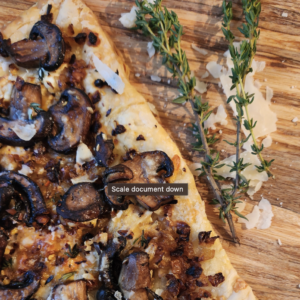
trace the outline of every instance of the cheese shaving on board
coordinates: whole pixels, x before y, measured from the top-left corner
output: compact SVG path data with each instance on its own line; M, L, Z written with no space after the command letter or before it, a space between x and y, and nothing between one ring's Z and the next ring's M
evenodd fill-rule
M131 28L135 26L136 17L136 11L139 9L135 6L134 5L131 9L131 11L127 13L123 13L121 14L121 18L119 18L119 20L122 24L123 26L127 28Z
M255 227L258 229L266 229L270 227L271 225L272 219L274 215L272 211L272 207L270 203L267 199L263 198L262 199L259 203L259 205L254 206L253 211L249 214L245 216L248 220L247 220L243 218L239 218L238 221L240 223L244 223L247 229L251 229Z
M218 64L214 61L209 62L206 66L206 68L211 75L215 78L220 78L220 77L222 73L221 70L222 72L222 66Z
M154 56L155 54L155 49L153 45L153 42L148 42L147 47L147 51L150 58Z
M256 138L267 136L263 142L265 147L269 147L272 143L272 139L269 135L277 130L276 121L277 123L277 116L270 108L271 100L273 96L273 90L266 86L266 100L260 90L261 84L253 79L256 72L260 72L264 70L266 63L253 60L252 67L253 71L246 76L245 85L245 92L249 94L254 94L255 96L254 102L248 105L249 118L258 121L253 131ZM233 63L228 49L224 54L226 58L226 68L213 61L207 64L206 69L216 78L220 78L221 87L223 88L223 91L227 98L236 94L236 90L235 88L231 90L232 82L231 80ZM257 172L254 166L260 164L259 158L251 154L251 146L253 143L252 137L250 137L247 142L243 144L243 148L247 152L242 153L241 157L245 156L252 165L252 170L246 177L250 182L250 187L247 193L251 196L261 188L263 181L267 181L268 179L266 172L260 173ZM233 178L233 176L228 174L228 170L224 171L227 167L218 170L218 174L224 177L229 177ZM210 128L215 129L214 123L216 123L209 119L215 116L211 116L205 123L205 128ZM230 105L233 111L233 115L236 116L236 106L234 101L230 101ZM240 50L240 43L234 42L234 46L239 53ZM242 124L242 131L246 137L249 133ZM233 161L233 157L230 157L219 163L224 163L226 160ZM244 171L248 169L247 167Z
M96 68L99 73L104 79L110 87L114 89L119 94L123 94L125 87L125 85L120 76L117 74L112 70L95 55L93 54L92 59L93 57L93 62Z
M272 143L272 139L270 135L269 135L262 141L262 145L263 144L265 148L270 147Z
M216 128L215 123L219 123L222 125L227 125L228 123L227 119L226 121L227 115L227 114L223 106L224 105L219 105L218 109L216 114L212 113L211 114L208 119L204 122L204 128L210 128L213 130L217 129Z
M245 168L241 173L247 180L250 180L250 187L246 193L251 196L260 189L263 182L268 180L268 176L265 171L261 173L257 172L255 165L259 165L260 162L257 156L252 154L251 152L245 151L239 156L243 159L243 163L251 163L251 165ZM235 172L230 172L231 166L233 166L233 162L236 160L236 156L233 155L221 161L220 164L225 164L224 166L216 170L217 174L222 176L225 178L235 178Z

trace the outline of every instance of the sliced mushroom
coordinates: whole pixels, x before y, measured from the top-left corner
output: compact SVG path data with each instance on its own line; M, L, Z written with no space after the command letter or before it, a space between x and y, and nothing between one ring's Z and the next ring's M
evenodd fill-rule
M104 175L106 185L105 190L106 198L113 207L119 209L127 209L129 200L128 197L116 196L108 195L108 191L107 184L112 182L123 183L166 183L165 178L172 176L174 168L171 160L167 155L167 154L161 151L154 151L150 152L139 153L133 152L127 156L128 160L123 163L106 170ZM173 196L163 196L139 195L135 197L141 205L147 209L152 211L156 210L161 206L174 201Z
M93 184L89 183L78 183L80 184L73 185L64 195L61 200L58 201L57 208L57 213L63 217L77 222L82 222L98 218L106 212L105 202L102 198L102 196L94 186Z
M32 224L35 218L43 214L47 214L48 213L44 199L39 188L31 179L26 176L17 173L12 171L5 171L0 173L0 181L6 181L12 184L13 188L20 192L24 194L25 203L26 211L25 220L26 218L28 224Z
M9 54L15 61L18 66L26 68L34 68L43 67L45 70L50 71L56 70L63 62L65 54L65 44L60 29L55 25L45 20L43 20L36 22L30 33L29 38L11 44L9 40L0 40L1 44L5 52Z
M123 260L121 272L119 278L119 285L126 299L133 299L148 300L148 294L146 288L149 288L151 280L150 276L149 261L149 257L147 253L143 252L136 252L131 254Z
M37 290L39 286L39 280L36 279L34 274L30 271L27 271L21 279L14 282L12 282L8 285L0 286L0 300L5 300L9 299L18 300L26 300L30 298Z
M8 208L9 204L10 203L12 199L16 199L19 198L18 194L14 188L10 185L10 182L4 181L0 181L0 215L2 215L4 211Z
M0 265L1 267L3 257L5 250L6 247L8 242L8 238L3 229L0 228Z
M60 284L54 287L51 296L50 300L88 300L87 294L87 290L86 281L84 280L79 280L64 284Z
M104 285L103 288L109 290L114 294L118 289L118 275L119 277L118 270L118 259L119 255L126 245L126 238L121 236L110 241L108 245L106 250L101 253L99 261L99 278Z
M49 136L48 141L51 148L58 152L66 154L75 151L80 142L85 142L87 138L91 122L91 113L88 108L92 106L92 105L87 95L81 90L75 88L71 88L65 90L61 95L60 100L54 105L50 107L49 112L51 113L54 120L54 132Z
M106 135L102 132L96 137L96 155L95 155L98 165L104 167L108 167L109 160L110 160L113 154L114 146L113 140L111 139L107 139Z
M12 97L10 103L10 116L6 118L0 116L0 142L7 145L18 146L29 146L38 141L46 137L50 134L52 126L52 121L49 113L44 111L38 111L37 116L30 120L28 118L28 109L33 102L41 104L42 95L40 86L24 82L21 78L18 77L12 93ZM28 135L28 131L32 130L34 132Z
M42 99L41 86L25 82L22 78L18 77L17 78L16 82L13 88L12 95L10 102L10 119L15 120L24 119L24 120L28 119L28 110L30 107L31 103L35 103L41 106L42 104Z

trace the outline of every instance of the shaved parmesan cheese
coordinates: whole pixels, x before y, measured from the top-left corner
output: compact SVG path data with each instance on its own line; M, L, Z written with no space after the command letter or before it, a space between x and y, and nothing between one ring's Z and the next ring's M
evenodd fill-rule
M282 17L288 17L288 13L284 12L282 13Z
M197 170L197 169L201 169L202 167L203 166L199 163L193 163L188 166L191 172L194 176L199 176L201 174L201 170Z
M207 55L208 53L209 52L204 49L200 48L193 44L191 45L192 49L193 49L198 52L202 54L203 55Z
M292 122L296 123L297 121L298 123L298 117L296 117L292 119Z
M17 122L13 128L11 128L16 134L20 139L27 141L29 141L35 136L36 132L35 125L33 124L27 124L22 126L19 124Z
M216 128L214 124L216 123L220 123L222 125L227 125L228 121L226 120L227 116L227 114L222 104L218 108L217 112L216 114L212 113L211 114L208 119L204 122L204 127L206 128L210 128L213 130L217 129Z
M93 53L93 62L96 68L99 73L104 79L110 87L114 89L118 94L122 94L124 92L125 86L124 82L122 81L121 77L112 70L95 55Z
M140 77L140 75L141 74L137 73L136 72L135 77Z
M218 64L214 61L209 62L206 66L206 68L211 75L215 78L220 78L220 77L222 74L222 66Z
M266 199L262 198L258 206L256 205L251 213L245 216L248 220L248 221L242 218L239 218L238 221L239 223L243 223L245 224L247 229L251 229L255 227L257 227L257 229L266 229L270 227L272 218L274 216L270 202Z
M71 180L73 184L73 185L78 183L85 182L94 182L98 179L97 177L93 179L90 179L86 173L85 175L76 177L71 179Z
M136 15L136 11L139 9L137 7L133 6L130 12L121 14L121 18L119 20L122 24L123 26L127 28L131 28L135 26L135 22L137 17Z
M207 78L209 75L208 71L204 71L206 72L200 77L203 79Z
M29 166L23 164L22 167L22 169L17 172L19 173L26 176L29 174L32 174L33 172Z
M274 215L272 211L272 207L270 202L266 199L265 200L263 197L258 206L259 209L262 210L259 220L258 219L257 229L266 229L270 227L271 225L272 218Z
M262 186L263 181L257 180L251 180L249 186L247 193L250 197L254 195Z
M251 229L255 228L257 224L261 214L258 206L254 206L253 211L245 216L248 220L247 220L243 218L238 218L238 222L241 223L245 224L245 225L247 229Z
M248 110L250 118L258 122L253 130L256 137L261 137L269 134L277 130L277 126L276 128L277 117L275 113L270 109L270 103L266 101L261 92L254 83L254 79L253 77L256 72L262 71L265 67L265 62L258 62L253 59L253 72L249 73L246 77L245 84L245 91L249 94L255 94L255 99L252 103L248 105ZM232 82L231 76L233 75L231 70L232 64L231 58L229 52L227 52L223 55L227 56L227 64L228 70L221 73L220 80L222 85L223 91L228 99L231 96L236 94L236 89L231 90ZM243 148L249 151L253 142L251 138L243 146ZM234 117L236 114L236 106L233 100L232 102L231 100L230 105L233 111ZM245 135L248 136L248 133L243 124L242 129ZM239 43L235 44L239 52L240 45Z
M161 78L160 77L155 75L151 75L150 77L152 81L157 82L161 82Z
M271 87L266 86L266 101L270 103L271 103L271 99L273 98L274 92L273 94L273 89L269 88Z
M272 143L272 139L270 135L269 135L262 141L262 145L263 144L265 148L270 147Z
M277 239L278 245L280 245L281 247L282 243L280 239L279 239Z
M258 79L254 81L254 86L259 89L260 89L260 88L262 85Z
M241 203L237 203L235 207L237 211L241 213L245 208L246 206L246 202L240 200L238 200L242 202Z
M154 56L155 54L155 49L153 45L153 42L148 42L147 47L147 51L150 58Z
M207 90L207 84L198 80L197 76L196 79L196 86L194 87L196 91L197 90L200 94L201 92L201 94L206 92Z
M76 162L81 165L94 159L94 157L92 153L89 148L88 148L86 144L82 143L80 143L77 149L76 156Z
M258 72L262 72L265 68L266 66L266 62L264 61L257 61L253 60L252 66L254 73Z
M245 168L241 173L241 175L245 176L247 180L250 180L250 187L247 192L250 195L252 195L260 189L263 182L268 180L268 176L266 172L260 172L262 173L257 172L255 165L259 165L260 161L257 156L252 154L251 152L246 151L242 153L241 153L240 157L243 159L243 163L251 163L251 165ZM233 163L236 159L236 157L237 156L233 155L221 161L220 164L225 164L222 168L216 169L218 175L220 175L224 177L225 178L235 178L235 172L230 172L231 166L233 166Z

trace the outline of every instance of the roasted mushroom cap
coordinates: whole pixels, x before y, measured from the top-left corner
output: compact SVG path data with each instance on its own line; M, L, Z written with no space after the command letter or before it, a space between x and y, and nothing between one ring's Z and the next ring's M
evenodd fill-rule
M80 183L71 187L57 204L57 211L62 217L78 222L82 222L97 218L105 213L105 203L102 196L94 186L93 184L89 183Z
M52 126L52 121L49 113L41 110L32 120L28 120L28 110L30 103L34 102L41 105L42 96L40 86L24 82L21 78L18 77L12 93L12 97L10 107L10 117L0 117L0 143L3 143L7 145L18 146L29 146L38 141L46 137L50 134ZM33 133L26 137L29 131L33 131ZM24 133L19 138L18 132Z
M107 139L106 135L102 132L96 137L96 145L95 150L96 148L96 153L95 157L99 166L106 167L107 169L109 161L111 158L113 153L114 145L113 140L111 139Z
M87 293L86 281L84 280L78 280L66 284L62 284L58 285L53 288L52 294L50 299L53 300L88 300Z
M7 242L8 238L3 229L0 229L0 266L2 262L2 261L6 246L7 246Z
M42 99L41 86L25 82L22 78L18 77L12 91L12 94L10 102L10 119L15 120L23 119L26 120L28 119L28 110L30 107L31 103L35 103L41 107L42 105Z
M117 279L119 275L118 272L118 259L119 255L126 245L126 239L120 236L120 237L114 239L110 241L108 245L106 250L101 253L99 261L99 277L104 285L103 289L107 289L114 293L118 290L118 286Z
M39 188L31 179L26 176L17 173L12 171L5 171L0 173L0 180L1 182L5 181L11 184L14 188L25 196L24 198L26 210L25 220L26 219L28 224L31 224L37 216L48 213L43 197Z
M140 296L136 298L137 295L133 296L133 298L139 299L143 299L147 300L148 298L147 292L145 288L149 288L151 280L150 276L149 261L149 257L147 253L143 252L136 252L131 254L123 260L121 272L119 278L119 285L126 299L131 299L131 297L127 298L131 291Z
M54 105L50 107L49 112L51 113L54 120L54 132L49 136L48 142L51 148L58 152L66 154L75 151L80 142L85 142L88 134L91 122L91 113L88 108L91 108L92 105L87 95L81 90L75 88L65 89L61 96L60 100Z
M21 279L4 286L0 286L0 300L5 300L9 299L18 300L25 300L30 298L30 296L34 294L37 290L39 286L39 280L37 280L32 272L28 271L24 275Z
M108 169L105 172L105 181L106 185L105 190L106 198L114 208L123 209L127 209L128 205L128 198L108 195L107 190L107 184L112 182L125 183L165 183L165 178L172 176L174 168L171 160L167 155L167 154L161 151L153 151L151 152L146 152L138 154L136 153L132 153L128 160L121 164ZM158 209L162 205L169 203L174 200L173 196L154 196L146 195L148 196L139 195L135 197L141 205L147 209L153 211Z
M18 66L26 68L34 68L43 67L45 70L50 71L56 70L63 62L65 54L65 44L61 32L57 26L48 22L48 21L43 20L36 22L30 33L29 38L10 44L10 40L1 40L2 47L15 61Z

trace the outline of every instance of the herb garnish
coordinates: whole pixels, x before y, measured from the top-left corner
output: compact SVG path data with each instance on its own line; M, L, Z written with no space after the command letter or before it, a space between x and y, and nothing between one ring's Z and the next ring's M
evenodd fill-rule
M11 268L13 264L13 259L11 258L7 259L3 258L2 267L2 269L9 268Z
M142 235L134 240L133 243L134 244L139 240L138 244L142 245L140 246L142 247L146 247L148 243L148 241L145 237L144 232L144 230L142 230Z
M30 107L33 108L36 113L41 112L39 111L43 111L44 110L40 108L40 104L36 103L34 103L34 102L30 104Z
M256 50L256 43L259 36L259 31L257 31L259 16L261 9L260 2L256 0L242 0L243 8L247 24L243 24L241 31L249 41L243 41L240 55L232 45L234 37L229 27L232 16L232 3L224 1L223 6L224 15L223 31L227 40L231 41L230 50L235 66L232 72L233 88L237 87L237 95L229 98L228 102L234 100L237 106L238 115L236 119L237 129L237 141L231 144L236 146L236 159L230 171L237 174L234 187L221 190L219 181L224 180L222 176L217 175L216 169L225 166L219 162L220 153L211 148L218 140L215 135L209 135L208 129L204 129L203 124L209 117L212 112L208 103L203 101L195 92L196 78L192 76L187 57L181 46L181 41L183 34L183 27L180 23L175 12L169 11L166 7L162 7L162 0L156 0L153 5L146 0L142 1L136 0L137 10L136 30L141 30L143 34L152 38L154 47L162 57L162 63L174 77L178 79L178 84L180 96L172 101L174 103L183 104L187 102L191 105L196 121L192 128L198 141L192 145L194 150L204 153L204 161L202 161L202 175L206 176L212 188L215 197L210 203L215 204L220 204L219 215L222 220L228 222L234 242L239 242L232 219L231 212L244 218L236 209L239 197L235 196L237 189L241 192L247 191L249 183L241 173L250 164L245 164L240 157L240 147L252 136L254 143L252 147L253 154L258 154L262 164L256 168L260 172L265 171L271 176L270 168L272 161L268 162L263 159L261 153L263 146L259 148L253 133L253 129L256 124L249 117L247 107L254 101L254 95L245 94L244 87L245 76L252 71L251 66ZM241 126L243 119L245 128L251 133L245 139L241 139ZM243 107L247 113L244 119Z
M74 275L75 274L76 274L75 270L74 272L70 272L63 275L62 276L60 279L60 281L64 281L68 279Z
M68 249L69 253L67 252L63 253L66 255L70 258L76 258L79 253L80 252L77 244L76 244L71 248L70 244L68 244Z

